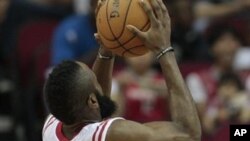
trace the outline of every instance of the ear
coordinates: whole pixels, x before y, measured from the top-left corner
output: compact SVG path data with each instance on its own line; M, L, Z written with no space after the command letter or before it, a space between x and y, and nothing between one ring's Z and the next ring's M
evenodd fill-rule
M95 95L96 94L90 94L87 102L88 106L92 109L96 109L99 108L99 104L97 99Z

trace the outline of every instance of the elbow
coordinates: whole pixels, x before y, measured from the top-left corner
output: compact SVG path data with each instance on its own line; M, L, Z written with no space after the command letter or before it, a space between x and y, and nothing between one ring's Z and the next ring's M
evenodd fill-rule
M194 131L191 135L192 135L192 140L195 141L201 141L202 132L200 123L199 125L197 125L196 129Z
M193 141L201 141L201 135L197 136L197 135L193 137L190 139Z
M188 134L185 140L186 141L201 141L201 134Z
M197 126L193 126L193 128L190 128L185 131L186 135L187 134L190 141L201 141L202 132L201 127L201 125L199 124L195 125Z
M202 132L200 127L197 126L195 129L189 130L184 130L183 128L183 134L184 132L183 137L185 137L185 141L201 141Z
M192 137L194 141L200 141L201 139L202 133L201 122L198 116L199 115L197 115L194 121L196 121L191 125L193 125L189 130L189 132Z
M198 141L202 140L201 139L202 134L202 130L200 122L199 123L197 126L197 135L196 133L197 137L196 136L197 140ZM200 120L199 119L199 121L200 121Z
M190 140L193 141L201 141L202 132L201 129L197 129L196 131L191 134L190 135Z

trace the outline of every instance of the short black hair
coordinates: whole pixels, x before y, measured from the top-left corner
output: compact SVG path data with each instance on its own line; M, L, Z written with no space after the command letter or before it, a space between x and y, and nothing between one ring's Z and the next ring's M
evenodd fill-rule
M73 61L63 61L63 62L56 66L53 70L45 84L44 91L44 93L45 103L50 113L56 117L59 120L64 123L69 125L75 123L77 119L79 111L80 106L79 105L80 98L78 94L79 94L79 88L78 90L79 84L78 79L81 68L80 65Z
M230 83L234 83L238 90L243 90L245 89L244 85L241 80L239 76L235 73L231 72L227 72L223 74L222 74L218 83L218 86L225 85L223 84Z
M212 46L213 48L214 43L218 41L224 34L228 33L232 34L234 38L235 38L241 43L243 43L243 40L240 34L234 26L226 24L220 23L216 25L214 25L208 29L208 36L207 41L211 48Z

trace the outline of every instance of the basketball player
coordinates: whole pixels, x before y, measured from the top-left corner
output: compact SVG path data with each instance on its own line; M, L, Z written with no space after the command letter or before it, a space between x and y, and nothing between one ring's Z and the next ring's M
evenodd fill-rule
M150 0L152 8L146 3L140 0L140 4L147 14L151 22L151 28L146 32L142 32L133 26L129 25L127 27L130 31L139 37L145 44L156 56L161 66L163 74L167 83L170 95L169 99L172 121L170 122L165 121L142 124L120 118L110 118L115 110L115 104L109 98L111 83L111 77L114 61L114 57L112 53L101 47L92 70L84 64L80 62L67 61L62 63L55 67L53 71L50 75L45 85L45 98L47 106L51 114L47 119L44 125L43 132L43 140L46 141L108 141L199 141L201 134L200 124L196 109L191 96L179 71L173 51L170 45L170 19L166 8L161 0Z

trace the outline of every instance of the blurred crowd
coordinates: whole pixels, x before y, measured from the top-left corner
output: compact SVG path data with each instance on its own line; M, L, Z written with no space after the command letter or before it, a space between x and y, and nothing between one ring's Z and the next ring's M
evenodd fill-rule
M41 141L41 131L44 120L48 114L43 102L42 90L46 78L53 66L67 59L81 60L91 66L95 58L99 46L96 42L93 35L96 31L94 11L97 0L0 0L0 141ZM250 124L250 0L164 0L168 8L172 22L172 42L181 71L192 94L198 109L203 131L202 141L229 141L229 124ZM167 105L168 94L166 85L160 71L159 64L154 61L154 57L151 53L135 58L117 58L112 87L112 98L117 102L118 110L115 116L122 116L127 119L142 122L165 120L170 120L169 109Z

